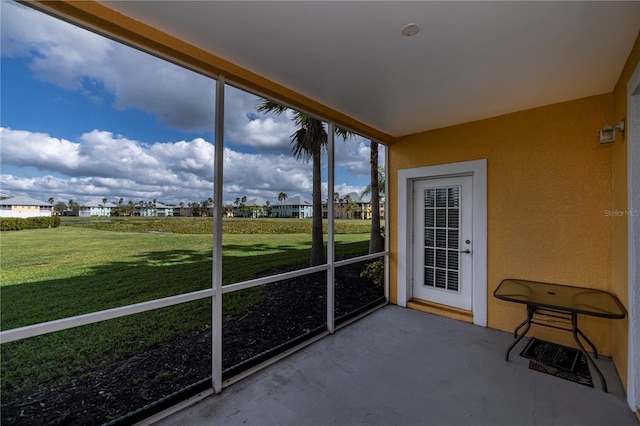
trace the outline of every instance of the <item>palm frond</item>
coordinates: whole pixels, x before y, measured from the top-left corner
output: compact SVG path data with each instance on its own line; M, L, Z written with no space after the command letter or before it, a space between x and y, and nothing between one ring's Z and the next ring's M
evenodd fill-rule
M335 135L338 136L342 137L342 139L346 141L347 139L352 137L356 135L356 134L350 131L336 125L335 130Z
M305 125L300 127L291 137L292 152L297 159L307 159L311 158L315 155L319 155L322 149L326 147L328 139L327 134L323 126L321 121L306 116Z
M277 102L263 98L257 100L256 109L260 112L280 114L289 110L292 112L292 119L297 127L301 128L309 126L310 122L315 121L319 123L323 123L321 121L302 112L291 109ZM339 136L345 141L357 134L338 126L335 127L335 136Z
M274 101L262 98L263 99L259 99L256 105L257 111L262 112L270 112L280 114L288 110L289 108L285 106Z

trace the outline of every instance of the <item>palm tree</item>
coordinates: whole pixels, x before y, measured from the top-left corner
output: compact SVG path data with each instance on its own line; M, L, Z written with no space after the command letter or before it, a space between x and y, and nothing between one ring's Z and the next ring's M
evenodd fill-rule
M194 203L190 203L191 209L191 213L193 217L196 217L201 216L201 206L199 202L192 202Z
M211 197L210 196L207 200L207 216L213 216L214 207L213 206L213 198Z
M283 217L283 203L288 197L287 193L281 192L278 195L278 199L281 203L281 206L278 215L279 217Z
M242 211L242 217L246 217L246 206L247 196L243 196L241 200L240 207L241 213Z
M123 205L124 201L124 199L123 198L119 198L116 208L111 209L111 215L114 216L122 216L126 215L126 210Z
M325 263L325 252L323 240L322 219L321 172L321 150L327 146L328 136L321 121L306 114L293 110L293 121L298 128L291 137L292 152L297 159L312 159L312 242L310 265L313 266ZM280 104L266 99L261 99L257 107L258 111L280 114L290 109ZM351 135L349 131L336 127L336 133L345 139Z
M376 253L384 250L384 243L382 235L380 231L380 194L384 194L385 190L385 176L383 167L378 166L378 143L371 140L370 149L370 166L371 182L363 192L360 197L371 194L371 218L372 222L371 227L369 253Z
M352 216L355 215L355 217L359 219L363 219L362 214L363 210L360 204L354 201L352 201L351 206Z
M339 193L338 192L334 192L333 199L334 206L333 209L334 209L333 214L334 218L337 218L338 216L336 205L337 204L340 197Z
M67 206L64 202L60 201L58 201L53 208L54 211L57 212L58 215L64 215L67 210Z
M237 196L234 202L235 207L234 216L237 214L238 218L240 215L239 205L240 203L240 198L238 197Z
M202 213L201 215L206 217L210 215L212 208L213 201L211 197L207 199L202 201L201 210L202 208Z
M351 212L352 208L351 203L351 198L349 194L348 194L344 196L344 201L346 204L345 212L346 216L347 219L351 218Z
M54 203L54 199L53 197L49 197L48 202L53 205Z
M337 201L339 204L339 213L338 215L340 219L343 219L345 217L344 210L344 198L339 196Z

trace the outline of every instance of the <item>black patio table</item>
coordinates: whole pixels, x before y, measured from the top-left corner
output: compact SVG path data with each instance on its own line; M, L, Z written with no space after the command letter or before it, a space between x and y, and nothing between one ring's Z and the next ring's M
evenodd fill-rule
M510 345L505 354L505 360L509 361L509 353L527 333L533 324L549 327L566 331L571 331L576 343L598 375L602 384L603 390L607 392L606 380L600 370L582 344L578 336L579 335L588 343L592 350L595 358L598 358L597 350L593 344L578 327L578 314L614 319L621 319L625 317L626 313L624 308L615 295L605 291L593 289L549 283L516 279L504 279L493 293L496 298L510 302L525 304L527 309L527 318L514 329L514 338L518 339ZM524 330L518 337L518 331L526 326ZM538 318L534 319L537 314Z

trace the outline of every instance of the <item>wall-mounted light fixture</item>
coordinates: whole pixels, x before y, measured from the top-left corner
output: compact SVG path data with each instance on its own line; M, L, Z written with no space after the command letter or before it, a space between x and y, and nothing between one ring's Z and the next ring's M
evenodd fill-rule
M615 132L617 128L621 133L624 132L624 120L620 120L619 123L614 126L607 124L599 131L599 144L611 143L615 141Z

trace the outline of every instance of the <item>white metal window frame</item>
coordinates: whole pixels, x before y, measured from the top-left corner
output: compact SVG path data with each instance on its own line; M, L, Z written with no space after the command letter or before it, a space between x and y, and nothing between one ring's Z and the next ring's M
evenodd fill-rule
M388 239L386 235L389 226L385 226L385 251L335 262L334 239L334 219L331 214L328 218L327 253L327 264L222 286L222 203L216 201L222 199L223 188L224 118L224 106L225 86L230 83L235 87L263 97L269 98L237 85L227 82L223 75L207 76L216 80L215 136L214 140L215 154L213 167L214 171L214 187L213 192L214 206L212 276L212 288L89 313L21 327L0 332L0 344L7 343L73 328L177 305L211 297L212 327L212 380L213 391L217 393L225 386L237 381L236 377L223 383L222 378L222 295L228 293L327 270L327 333L315 337L293 349L241 375L243 377L306 345L336 330L334 314L334 285L335 269L349 264L385 257L385 300L389 299L388 276ZM318 118L328 123L328 194L332 194L334 187L334 133L335 123ZM174 63L171 59L146 50L133 47L144 52ZM329 211L333 211L334 206L333 197L328 197ZM358 318L342 323L338 328L342 328ZM182 64L178 64L182 67L198 73L202 73ZM385 152L385 171L388 167L388 156ZM385 208L385 223L388 223L387 212ZM115 40L132 46L124 40ZM97 33L108 38L113 38L103 34Z

